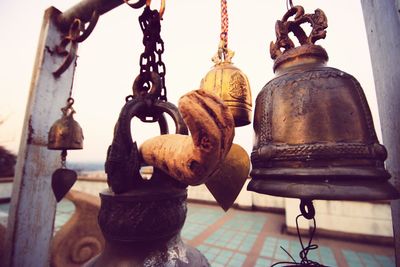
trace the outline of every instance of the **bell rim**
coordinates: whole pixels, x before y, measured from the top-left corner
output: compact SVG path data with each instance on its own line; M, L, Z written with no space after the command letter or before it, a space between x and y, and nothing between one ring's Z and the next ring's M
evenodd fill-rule
M389 174L385 169L380 169L373 171L369 169L369 175L363 172L364 175L352 176L354 179L343 179L350 177L349 175L345 175L341 170L335 173L331 172L316 174L319 170L317 170L314 175L300 175L311 169L307 168L295 168L290 171L288 170L283 174L279 174L274 170L262 169L262 171L253 169L250 175L252 178L248 185L247 190L257 192L257 193L283 197L304 199L327 200L371 201L382 200L390 200L400 198L400 194L388 180ZM330 168L320 168L324 170Z
M302 177L307 179L318 180L322 181L326 179L341 179L351 177L357 179L364 179L374 181L382 181L387 180L392 176L384 168L360 166L361 167L351 166L348 167L344 166L325 166L323 167L308 167L310 168L303 167L289 168L291 167L284 168L280 167L274 168L260 168L254 167L252 170L250 175L256 179L290 179L298 179Z

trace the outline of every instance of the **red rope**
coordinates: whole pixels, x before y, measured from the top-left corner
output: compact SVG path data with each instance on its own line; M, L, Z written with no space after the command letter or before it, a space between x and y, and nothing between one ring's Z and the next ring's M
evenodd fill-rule
M226 47L228 43L228 30L229 26L228 15L227 4L227 0L221 0L221 32L220 37L223 42L224 40Z

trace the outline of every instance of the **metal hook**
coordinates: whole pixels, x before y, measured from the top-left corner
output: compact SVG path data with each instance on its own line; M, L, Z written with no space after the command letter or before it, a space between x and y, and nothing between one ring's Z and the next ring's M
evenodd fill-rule
M294 7L293 2L292 0L286 0L286 4L287 10L288 10Z
M77 49L77 43L85 41L92 32L96 25L98 21L99 17L99 13L94 9L88 26L85 30L84 25L80 19L74 19L71 25L67 36L64 37L60 44L55 48L58 54L66 57L64 61L60 67L56 71L52 72L55 77L58 77L67 70L76 57ZM66 48L69 43L71 43L70 51L67 51ZM83 33L80 36L79 33L81 32Z
M146 0L139 0L135 3L129 3L129 0L124 0L125 3L132 8L137 9L138 9L142 7L146 4Z
M92 32L96 25L98 21L99 17L99 13L95 10L94 10L90 19L88 27L85 29L83 29L82 34L77 36L75 39L76 42L81 42L85 41Z
M315 214L315 209L311 200L307 199L301 199L300 205L300 209L301 213L305 218L309 220L314 218Z
M67 106L70 107L74 104L74 99L71 97L70 96L67 100Z
M163 17L163 15L165 11L165 0L161 0L161 4L159 12L160 19L164 18ZM152 0L146 0L146 6L149 7L150 7L151 1Z

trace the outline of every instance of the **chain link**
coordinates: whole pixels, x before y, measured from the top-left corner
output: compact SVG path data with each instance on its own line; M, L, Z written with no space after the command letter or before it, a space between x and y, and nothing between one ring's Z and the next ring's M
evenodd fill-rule
M61 168L65 169L66 168L66 164L67 150L63 149L65 150L62 150L61 155Z
M143 14L139 18L139 23L143 33L143 44L145 47L144 51L140 57L140 74L147 74L147 75L151 72L155 72L160 76L161 84L161 92L159 98L164 101L167 101L166 88L165 83L166 67L162 59L162 55L164 51L164 43L160 35L161 27L159 11L155 10L151 10L149 6L145 6ZM146 81L143 86L146 91L150 89L150 78L146 77Z

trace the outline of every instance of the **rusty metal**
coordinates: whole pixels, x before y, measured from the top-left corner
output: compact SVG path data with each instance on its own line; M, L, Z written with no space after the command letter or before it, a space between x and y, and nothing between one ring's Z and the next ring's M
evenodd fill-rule
M143 43L145 48L143 52L140 56L140 62L139 60L141 78L146 80L146 83L142 86L144 86L145 90L149 90L150 84L151 83L149 75L152 71L153 72L157 73L160 78L161 85L160 90L161 90L160 97L161 100L167 101L167 91L165 83L166 67L162 59L162 55L164 52L164 43L162 39L160 34L161 30L161 22L160 13L156 10L151 10L150 6L146 6L141 16L139 16L139 23L143 33Z
M372 200L397 198L400 194L387 182L391 175L384 169L384 161L387 156L386 148L378 143L370 111L363 91L357 80L345 72L325 66L329 56L322 47L313 43L326 36L327 20L322 10L317 9L314 14L304 14L304 8L295 5L276 24L277 41L270 44L271 57L275 59L274 70L276 77L263 88L257 97L254 120L255 141L251 157L253 169L251 173L252 179L247 189L257 192L280 196L307 199ZM311 23L312 32L307 36L300 26L304 23ZM294 33L301 45L296 48L289 36L290 31ZM293 21L288 19L294 15Z
M289 9L294 7L293 2L292 0L287 0L286 2L286 6L288 10L289 10Z
M73 115L75 111L72 106L74 102L73 98L69 98L67 101L67 105L61 109L63 113L62 118L56 121L51 127L48 136L48 143L47 148L53 150L66 150L83 149L83 138L84 140L82 129L79 124L79 123L74 120Z
M165 0L161 0L159 12L159 16L161 20L163 17L163 15L165 11ZM150 8L151 2L151 0L146 0L146 6ZM127 0L123 0L125 1Z
M82 0L75 5L70 8L57 16L57 24L62 31L66 32L75 19L79 19L84 23L89 22L94 11L97 11L98 15L102 15L115 8L123 4L125 2L122 0ZM137 2L129 5L135 8L141 8L146 4L146 0L138 0Z
M129 0L123 0L124 2L125 3L132 8L137 9L145 5L146 4L146 0L140 0L134 3L130 3Z
M77 180L77 174L75 171L65 168L58 168L52 175L52 189L54 193L57 202L59 202L68 192L72 187Z
M55 71L53 73L54 77L58 77L68 69L72 62L76 59L78 46L78 43L85 41L89 36L92 32L98 22L99 16L98 11L94 10L88 25L85 29L85 27L81 20L75 19L71 25L68 33L62 40L60 44L55 48L57 54L65 57L65 59L61 66ZM70 51L65 50L69 44L70 46Z
M188 130L181 117L177 107L170 103L159 100L156 96L159 96L161 83L159 76L153 72L150 75L152 83L152 87L149 92L145 91L141 86L144 79L141 74L135 79L134 86L134 94L126 103L122 109L117 123L115 127L113 140L108 150L105 168L108 183L112 190L117 194L127 192L138 187L147 182L142 179L139 171L142 164L136 142L132 142L131 129L131 121L133 117L137 117L144 122L158 122L160 126L160 134L168 134L168 126L164 114L165 113L169 114L175 123L176 133L181 134L188 134Z
M140 168L144 163L139 154L136 142L132 142L131 129L131 119L135 116L145 122L159 122L161 134L168 134L168 127L164 114L168 114L174 119L176 134L188 134L188 130L177 108L172 104L159 99L161 82L159 76L152 71L149 75L141 74L135 80L133 88L133 95L128 97L126 103L122 109L114 130L114 137L111 145L108 150L105 168L110 189L101 193L101 206L99 214L99 224L106 241L106 245L104 251L84 266L117 266L210 266L205 257L198 251L183 243L179 234L186 217L186 186L155 167L150 179L143 179L140 173ZM148 92L143 85L146 80L145 75L150 77L152 87ZM149 121L148 117L153 117Z
M205 267L210 266L206 258L196 249L183 243L179 233L185 221L187 209L186 204L187 193L185 189L166 187L159 189L151 187L146 189L130 191L124 194L116 195L109 191L105 191L100 194L101 200L101 207L99 213L98 221L106 242L104 251L83 266L88 267L101 267L140 266L174 266L178 267L191 266Z

